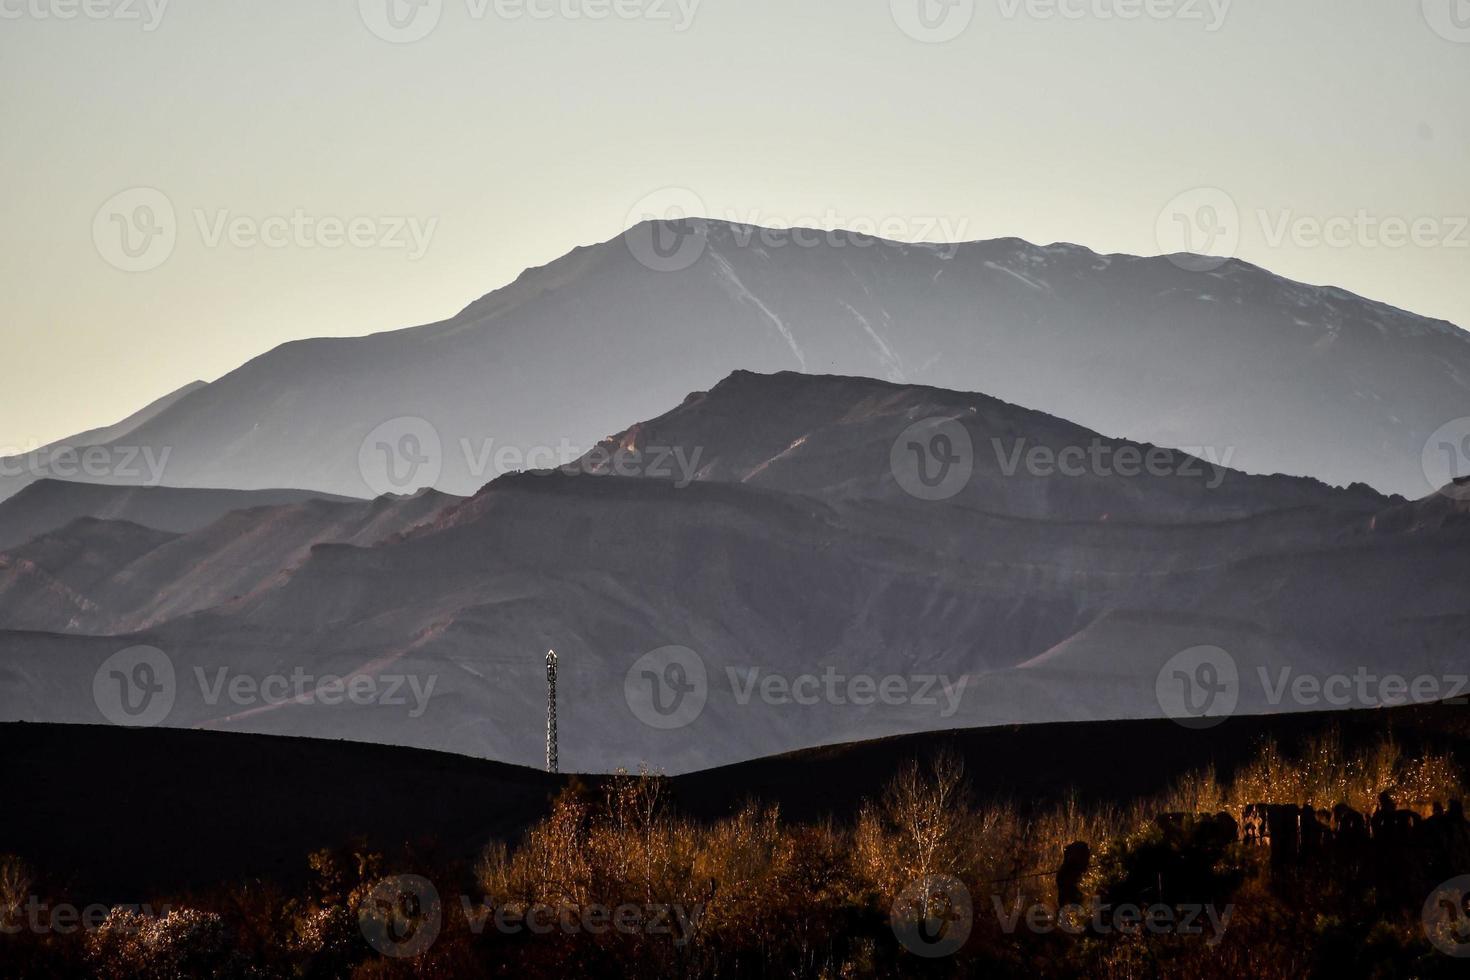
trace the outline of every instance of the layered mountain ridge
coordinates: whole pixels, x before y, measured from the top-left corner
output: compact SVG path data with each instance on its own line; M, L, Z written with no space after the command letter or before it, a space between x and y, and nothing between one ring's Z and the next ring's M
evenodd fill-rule
M1248 475L1181 453L1107 438L1072 423L979 394L850 377L739 373L598 445L571 467L500 476L466 500L426 494L360 503L323 501L239 511L183 536L93 520L5 552L0 719L98 721L92 681L105 658L136 643L155 646L171 657L179 687L166 724L348 738L441 749L534 765L543 750L546 648L559 651L563 766L592 771L647 763L672 773L857 738L978 725L1159 716L1158 672L1177 652L1207 644L1226 650L1240 669L1240 711L1301 710L1312 706L1271 700L1258 671L1327 674L1363 669L1448 675L1464 662L1470 525L1436 496L1413 502L1297 477ZM430 693L420 712L401 704L235 703L211 685L223 672L257 678L277 674L411 678ZM673 645L692 651L705 676L703 708L681 728L650 725L628 692L645 682L641 657ZM788 685L827 676L901 679L912 696L893 704L824 695L812 703L768 695L763 677ZM965 480L933 499L908 449L951 452L965 442ZM1016 441L1058 459L1075 449L1110 463L1071 474L1009 464ZM40 602L54 581L88 602ZM1123 472L1120 459L1156 459L1160 469Z
M570 447L585 449L607 434L607 420L648 418L735 369L855 375L991 394L1010 402L1044 409L1111 436L1208 454L1247 473L1307 475L1341 487L1357 481L1417 499L1463 473L1426 471L1425 440L1470 405L1470 334L1333 287L1304 286L1234 259L1202 272L1172 258L1102 255L1075 245L1034 246L1014 238L943 246L904 244L843 232L803 234L702 220L640 224L612 241L576 249L435 324L360 337L296 341L272 350L208 385L191 390L105 446L148 449L167 464L156 482L176 486L260 489L285 486L366 498L384 489L364 476L362 454L382 424L421 419L433 434L416 484L470 495L521 459ZM0 460L0 498L53 471L41 460ZM648 246L654 235L679 243L672 266ZM95 482L138 483L152 474L108 472ZM497 463L496 448L514 449L511 463Z

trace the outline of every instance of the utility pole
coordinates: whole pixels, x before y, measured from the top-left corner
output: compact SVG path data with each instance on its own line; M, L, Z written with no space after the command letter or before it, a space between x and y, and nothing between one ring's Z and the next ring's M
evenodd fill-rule
M545 658L548 689L546 741L546 770L550 773L559 773L557 734L556 704L557 698L557 656L554 650L549 650Z

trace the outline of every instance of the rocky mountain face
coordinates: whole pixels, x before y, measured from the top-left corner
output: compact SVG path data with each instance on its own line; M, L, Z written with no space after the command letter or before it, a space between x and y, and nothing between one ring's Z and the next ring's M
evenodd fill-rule
M25 489L0 503L0 549L11 548L83 518L126 521L157 530L184 533L207 526L231 511L295 503L318 499L346 502L354 498L297 490L264 490L246 491L140 486L118 486L46 479L28 485Z
M504 475L463 501L432 495L355 504L324 502L238 512L183 536L107 521L83 522L5 553L0 606L10 618L0 636L0 719L100 722L115 677L107 659L140 643L164 652L173 675L171 705L161 724L349 738L442 749L534 766L543 752L546 648L559 651L561 763L569 771L649 764L673 773L806 747L890 734L1009 723L1161 716L1170 710L1159 689L1182 652L1214 647L1228 655L1238 713L1351 706L1303 696L1292 680L1368 671L1448 677L1463 671L1470 526L1451 497L1412 502L1295 477L1246 475L1199 457L1104 437L1078 425L979 394L850 377L739 373L616 435L561 470ZM332 677L360 678L359 697L344 697ZM162 684L154 669L120 678Z
M295 487L361 497L433 487L468 495L503 472L568 460L606 435L609 421L648 418L735 369L836 373L991 394L1016 404L1044 409L1107 435L1189 450L1248 473L1304 475L1342 486L1358 481L1415 499L1463 473L1425 448L1432 434L1465 415L1470 401L1470 333L1336 289L1299 284L1238 260L1197 272L1198 263L1095 253L1079 246L1004 239L953 245L910 245L839 232L781 231L703 220L641 224L614 240L576 250L476 302L448 321L373 336L293 341L204 386L191 388L118 433L83 434L68 445L105 448L92 468L54 452L0 461L0 498L45 475L98 482L251 489ZM400 447L414 464L384 481L375 454Z
M101 487L87 487L85 497L113 496L100 510L128 513L136 519L81 517L0 553L0 629L100 634L125 633L194 612L228 605L274 583L307 558L315 545L326 543L373 545L432 518L438 511L459 499L427 490L410 497L385 497L374 501L311 499L294 490L280 495L299 502L270 504L273 493ZM55 497L57 506L34 506L27 510L53 515L75 501L74 486L50 481L34 485L0 506L0 517L23 499ZM218 497L256 505L226 512L184 533L165 531L141 522L200 524L208 509L222 502ZM161 511L168 503L198 504L194 510Z

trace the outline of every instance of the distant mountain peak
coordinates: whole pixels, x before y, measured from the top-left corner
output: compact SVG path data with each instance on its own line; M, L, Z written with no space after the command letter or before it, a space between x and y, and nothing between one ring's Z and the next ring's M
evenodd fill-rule
M363 445L381 425L427 427L436 449L426 481L449 493L472 494L527 454L593 446L614 426L652 417L738 369L863 377L976 393L1073 421L1103 435L1220 457L1246 473L1307 475L1339 487L1361 482L1411 498L1430 493L1440 481L1424 474L1424 441L1470 406L1470 337L1454 327L1331 287L1297 284L1238 259L1195 273L1159 256L1106 255L1065 241L1041 246L1015 238L915 245L812 228L810 236L714 219L643 223L608 241L577 248L476 301L448 321L372 335L286 344L172 404L112 443L169 450L166 484L260 489L291 484L361 498L376 492L363 473ZM638 229L692 230L701 237L671 265L641 249ZM45 465L0 460L0 499L52 471ZM494 462L504 446L514 450L505 465Z

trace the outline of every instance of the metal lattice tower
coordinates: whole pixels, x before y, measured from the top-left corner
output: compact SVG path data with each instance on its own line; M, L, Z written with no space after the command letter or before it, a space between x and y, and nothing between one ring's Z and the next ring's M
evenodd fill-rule
M557 700L557 656L554 650L549 650L546 656L546 668L548 688L546 741L546 770L550 773L559 773L557 734L556 704Z

